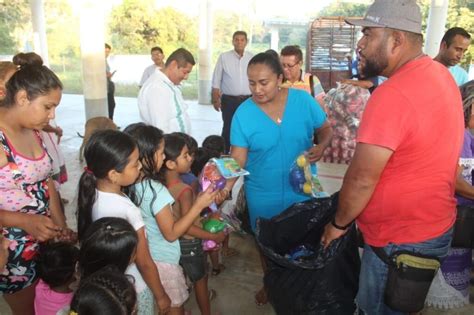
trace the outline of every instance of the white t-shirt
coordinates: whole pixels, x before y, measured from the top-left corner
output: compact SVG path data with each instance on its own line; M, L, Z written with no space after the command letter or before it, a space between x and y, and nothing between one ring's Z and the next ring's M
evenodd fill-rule
M133 227L136 231L145 226L141 214L140 209L126 196L113 193L103 192L96 189L96 200L93 206L92 211L92 220L95 221L101 218L106 217L115 217L122 218L128 221Z
M126 196L113 193L103 192L96 189L96 200L92 209L92 220L95 221L104 217L116 217L125 219L131 224L136 231L144 227L144 222L142 218L140 209ZM138 294L147 288L147 286L142 277L135 264L133 262L127 269L125 273L132 276L135 280L135 287Z

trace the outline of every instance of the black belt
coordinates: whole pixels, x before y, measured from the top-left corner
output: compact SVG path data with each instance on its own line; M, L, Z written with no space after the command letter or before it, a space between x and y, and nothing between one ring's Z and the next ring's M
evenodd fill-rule
M235 100L239 101L243 101L250 97L252 95L236 95L238 96L223 94L222 97L226 97L226 98Z

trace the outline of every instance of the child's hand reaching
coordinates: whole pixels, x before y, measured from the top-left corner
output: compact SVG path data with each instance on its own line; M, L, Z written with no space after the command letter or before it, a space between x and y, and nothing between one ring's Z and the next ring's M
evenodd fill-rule
M215 187L214 185L211 185L203 192L198 195L196 199L194 204L201 210L205 208L210 206L215 200L217 195L218 195L219 191L212 191L216 188Z

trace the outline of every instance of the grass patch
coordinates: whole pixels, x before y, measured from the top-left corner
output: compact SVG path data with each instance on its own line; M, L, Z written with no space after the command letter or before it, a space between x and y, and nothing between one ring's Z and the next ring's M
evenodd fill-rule
M82 72L78 71L65 71L67 72L58 71L56 73L60 79L63 84L63 93L70 94L83 94ZM184 81L182 87L182 91L184 99L189 100L194 100L198 98L198 86L197 73L192 73L188 80ZM115 96L124 97L137 97L138 95L139 89L137 84L125 84L115 83Z

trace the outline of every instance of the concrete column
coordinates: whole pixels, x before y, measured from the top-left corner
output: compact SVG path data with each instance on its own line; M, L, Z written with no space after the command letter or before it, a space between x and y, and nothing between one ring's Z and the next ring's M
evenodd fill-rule
M41 56L45 65L49 66L48 50L46 32L45 27L44 8L43 4L43 0L30 0L30 8L32 16L33 34L34 52Z
M212 72L213 67L212 62L212 41L213 37L212 30L213 32L212 13L212 0L201 0L200 4L199 27L199 79L198 102L207 105L211 104Z
M101 116L108 117L106 77L106 69L104 48L105 40L104 36L105 32L105 11L102 1L88 0L81 1L80 16L80 36L82 65L83 83L83 91L85 102L85 106L86 120L94 117Z
M426 54L432 57L436 56L439 50L441 39L445 32L445 29L448 11L449 0L432 0L431 3L428 20L426 37L424 50Z
M278 52L279 50L278 46L279 42L279 32L277 27L273 27L270 29L271 35L271 46L270 48Z

